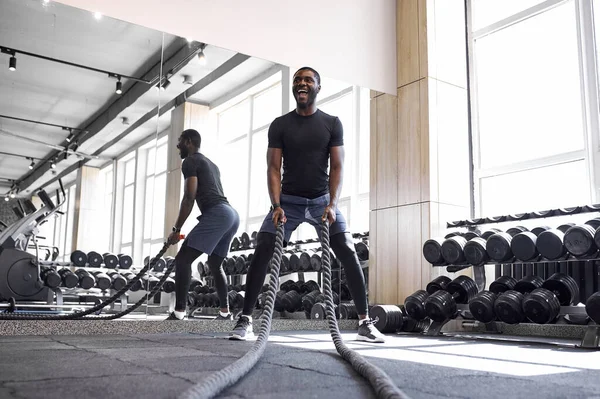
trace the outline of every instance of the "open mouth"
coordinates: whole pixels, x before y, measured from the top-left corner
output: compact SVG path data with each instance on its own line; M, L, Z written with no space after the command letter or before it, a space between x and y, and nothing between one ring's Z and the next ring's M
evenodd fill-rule
M308 91L304 89L299 89L301 90L297 90L297 94L299 98L307 98L308 94Z

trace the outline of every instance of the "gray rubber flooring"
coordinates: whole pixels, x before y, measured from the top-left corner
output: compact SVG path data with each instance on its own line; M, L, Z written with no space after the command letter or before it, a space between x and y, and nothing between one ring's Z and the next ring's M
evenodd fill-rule
M225 334L181 334L162 334L106 336L18 336L0 337L0 398L176 398L178 394L213 371L221 369L243 355L253 343L228 341ZM386 344L369 344L352 341L354 334L346 331L343 336L349 344L382 369L412 398L600 398L600 351L565 348L539 344L508 343L441 338L390 336ZM326 331L274 332L263 358L247 377L220 395L225 398L374 398L372 390L337 354Z

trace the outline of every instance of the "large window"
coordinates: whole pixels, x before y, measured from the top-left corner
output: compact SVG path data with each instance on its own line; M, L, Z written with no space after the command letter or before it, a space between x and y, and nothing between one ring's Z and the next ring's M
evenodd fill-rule
M485 216L577 205L596 201L594 174L598 160L598 124L596 60L594 45L592 9L589 2L581 0L549 1L529 0L507 1L471 0L473 66L472 103L475 215Z
M100 203L101 207L101 215L100 220L104 221L99 228L99 233L97 236L98 244L98 248L103 248L111 252L112 232L114 185L114 174L113 165L111 164L100 170L99 177L99 183L104 187L103 196Z
M143 256L150 256L156 253L161 249L164 239L164 218L166 194L167 160L167 153L168 147L166 137L158 141L158 145L140 151L146 151L147 155L146 162L145 192L144 211L143 244Z
M115 227L120 227L121 231L120 250L118 252L132 256L133 255L134 219L136 172L136 154L135 150L118 163L123 170L124 175L123 184L122 207L121 225L115 223Z

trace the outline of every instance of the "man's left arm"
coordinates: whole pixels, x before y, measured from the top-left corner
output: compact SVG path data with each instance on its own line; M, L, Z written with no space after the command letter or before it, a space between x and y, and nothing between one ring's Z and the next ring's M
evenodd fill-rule
M343 184L343 167L345 154L343 144L343 127L340 119L336 117L332 132L330 143L330 162L329 181L330 201L324 212L323 219L328 218L331 225L336 219L336 211Z
M198 184L197 176L193 175L185 179L185 183L184 192L180 207L179 214L174 226L174 231L170 235L167 242L172 245L176 244L180 238L180 230L192 211L194 205Z

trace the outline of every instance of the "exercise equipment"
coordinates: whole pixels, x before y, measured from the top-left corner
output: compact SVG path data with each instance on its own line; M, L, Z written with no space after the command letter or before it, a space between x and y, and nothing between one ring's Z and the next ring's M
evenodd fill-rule
M426 320L416 320L412 318L404 311L403 307L399 307L394 305L376 305L371 308L369 313L372 318L376 320L375 326L381 333L410 332L422 332L426 330L430 323Z
M537 238L539 234L550 229L548 226L540 226L528 231L519 233L514 236L511 241L511 250L517 260L526 261L531 261L539 259L539 252L536 246Z
M84 251L76 250L71 253L70 257L70 261L76 266L80 267L84 267L88 261L87 255Z
M102 264L104 260L103 259L102 255L95 251L91 251L87 253L87 255L88 263L90 267L101 267Z
M567 258L568 253L564 245L564 233L575 224L573 223L568 223L560 226L555 229L549 229L540 233L537 238L536 243L536 247L539 253L545 258L549 260L555 260Z
M70 289L70 288L74 288L78 286L79 282L79 278L70 270L65 268L58 270L58 274L60 275L62 282L62 286L63 286Z
M583 258L593 255L599 250L595 240L597 231L600 226L600 218L596 218L587 221L583 224L573 226L565 231L563 240L566 250L572 255L579 258ZM599 241L600 243L600 234L598 234Z
M589 297L586 302L585 307L587 315L597 324L600 325L600 292L596 292Z
M470 278L466 276L459 276L447 285L447 290L440 290L433 293L426 299L424 304L427 317L436 322L442 322L448 319L456 318L457 312L457 303L466 304L479 292L476 283Z
M78 276L80 288L85 289L89 289L93 288L96 284L96 282L95 277L90 274L87 270L83 269L78 269L75 271L75 275Z
M526 317L533 322L539 324L546 324L551 322L557 318L560 312L560 306L574 305L579 302L579 290L577 284L573 278L567 275L560 273L556 273L551 276L543 283L542 288L536 288L528 295L523 300L523 310Z
M527 231L527 229L521 226L516 226L509 229L505 232L497 232L489 237L486 242L486 251L490 259L496 262L506 262L510 260L514 257L511 247L513 237L520 233Z

